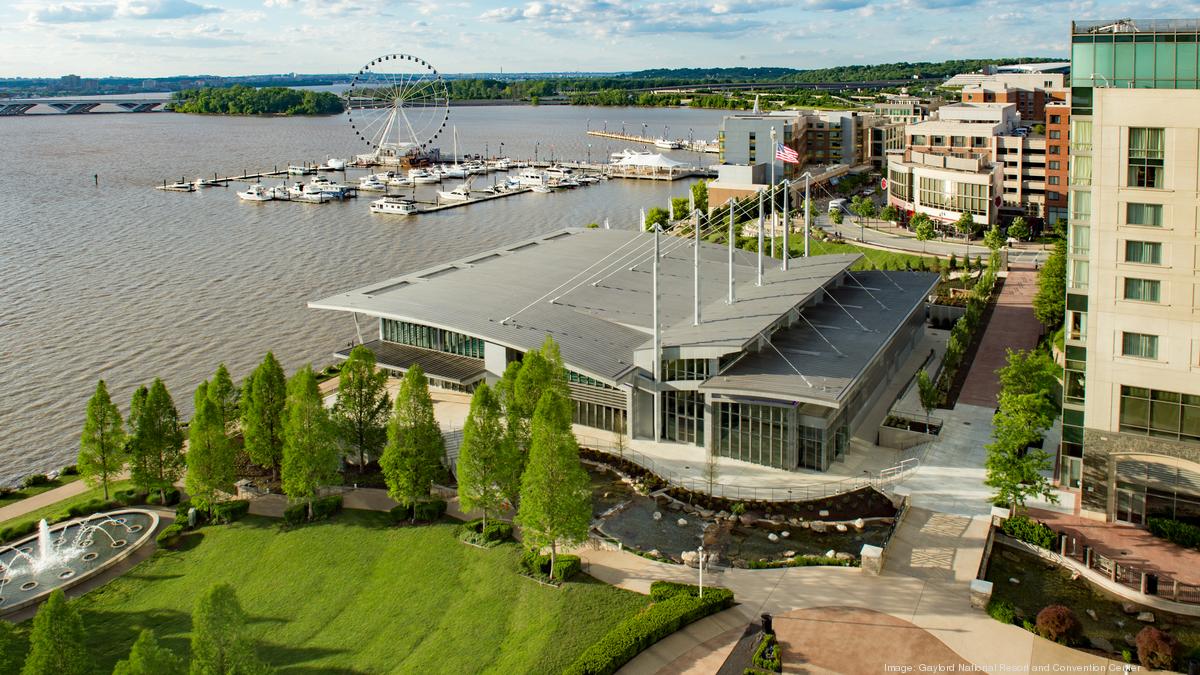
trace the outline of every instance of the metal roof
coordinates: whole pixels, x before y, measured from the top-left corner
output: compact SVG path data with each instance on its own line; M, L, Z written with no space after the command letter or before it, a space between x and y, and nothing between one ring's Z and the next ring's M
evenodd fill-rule
M832 298L806 308L800 313L805 318L790 328L777 331L768 345L741 359L723 374L709 379L700 386L700 390L718 394L765 396L837 406L853 389L855 382L880 354L906 319L922 305L939 278L935 273L864 271L852 273L846 284L829 292Z
M549 334L559 343L564 362L573 369L612 382L634 367L634 352L651 344L651 291L653 234L623 230L567 229L310 302L311 308L347 311L419 323L470 335L519 350L537 349ZM755 286L756 254L735 249L735 304L727 304L728 249L724 245L701 244L701 326L692 326L693 292L693 240L660 236L660 306L664 347L693 345L736 352L781 316L807 301L859 258L858 254L831 255L791 260L789 271L779 270L779 260L765 259L764 286Z
M477 359L440 351L375 340L363 344L376 355L377 365L394 370L406 371L414 365L419 365L428 376L461 384L469 384L482 378L485 372L483 359ZM345 359L349 357L350 349L335 352L335 356Z

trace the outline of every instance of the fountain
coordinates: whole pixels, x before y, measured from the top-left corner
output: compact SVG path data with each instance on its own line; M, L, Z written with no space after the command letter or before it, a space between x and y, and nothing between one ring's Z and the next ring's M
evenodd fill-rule
M123 511L97 514L52 526L44 519L39 522L36 534L0 549L0 615L37 602L54 589L72 586L124 559L149 539L158 524L158 514L137 508Z

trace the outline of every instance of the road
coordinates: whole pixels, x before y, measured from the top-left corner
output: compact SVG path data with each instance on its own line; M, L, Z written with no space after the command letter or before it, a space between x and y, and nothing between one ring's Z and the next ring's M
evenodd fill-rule
M922 242L912 237L860 226L853 217L847 216L841 225L834 225L825 214L819 214L815 220L817 225L828 232L835 232L850 240L856 241L864 235L866 243L892 249L915 253L925 253L944 257L952 254L962 257L966 252L972 257L986 257L990 251L985 245L975 243L969 244L951 239L941 239ZM1039 265L1045 261L1050 252L1039 248L1009 248L1009 263L1034 264Z

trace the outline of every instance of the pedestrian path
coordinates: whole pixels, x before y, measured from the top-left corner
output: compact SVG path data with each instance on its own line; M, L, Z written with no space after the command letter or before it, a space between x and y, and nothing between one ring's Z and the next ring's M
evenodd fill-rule
M1033 311L1032 302L1036 290L1037 274L1032 270L1010 270L1005 278L992 315L988 323L958 399L959 403L992 408L996 408L1000 385L997 370L1006 364L1006 353L1008 349L1030 349L1036 346L1042 328Z
M32 512L86 492L90 487L82 480L76 480L61 486L21 500L0 508L0 523L20 517Z

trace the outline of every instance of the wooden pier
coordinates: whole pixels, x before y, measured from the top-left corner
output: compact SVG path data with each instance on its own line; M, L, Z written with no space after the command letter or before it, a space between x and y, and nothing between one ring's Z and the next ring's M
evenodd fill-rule
M418 213L427 213L440 211L462 206L489 201L523 193L530 192L532 188L526 187L515 188L515 189L495 194L488 194L478 197L473 197L466 200L448 202L444 203L432 203L433 205L426 207L421 207ZM422 202L418 201L417 204L431 204L428 202Z

